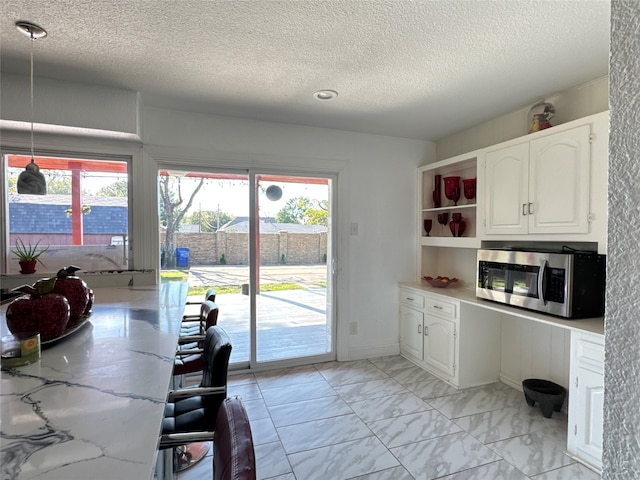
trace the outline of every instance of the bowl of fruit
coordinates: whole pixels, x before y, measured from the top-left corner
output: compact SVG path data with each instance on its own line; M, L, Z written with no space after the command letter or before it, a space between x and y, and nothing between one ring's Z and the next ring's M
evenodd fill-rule
M445 288L458 281L458 278L451 278L447 277L439 276L435 278L430 276L423 276L422 278L426 281L432 286L438 288Z

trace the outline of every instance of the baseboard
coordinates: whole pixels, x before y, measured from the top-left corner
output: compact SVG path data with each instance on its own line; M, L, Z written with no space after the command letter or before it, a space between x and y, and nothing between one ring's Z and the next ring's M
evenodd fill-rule
M338 359L340 360L357 360L387 356L400 355L400 348L399 343L393 343L393 344L359 347L350 347L348 350L348 359Z
M522 382L518 380L513 379L502 374L500 374L499 378L500 382L501 382L512 387L516 389L516 390L523 391L522 386Z

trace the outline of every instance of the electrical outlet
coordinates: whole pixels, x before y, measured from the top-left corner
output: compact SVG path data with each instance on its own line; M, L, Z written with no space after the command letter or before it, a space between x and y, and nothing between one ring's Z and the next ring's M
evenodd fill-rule
M350 335L357 335L358 333L358 326L357 322L352 322L349 324L350 330Z

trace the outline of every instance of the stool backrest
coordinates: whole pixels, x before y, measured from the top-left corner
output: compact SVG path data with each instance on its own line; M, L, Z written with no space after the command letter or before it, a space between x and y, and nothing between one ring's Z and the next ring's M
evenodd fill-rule
M240 398L226 398L220 407L216 421L213 447L214 451L213 460L214 480L256 480L255 453L248 416L245 408Z

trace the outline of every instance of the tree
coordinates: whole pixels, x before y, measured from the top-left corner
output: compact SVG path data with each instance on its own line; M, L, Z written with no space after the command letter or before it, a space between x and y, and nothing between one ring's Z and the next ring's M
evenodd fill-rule
M201 232L215 232L221 226L234 219L234 217L223 212L215 211L200 211L184 217L184 223L192 225L201 225Z
M194 199L204 183L204 178L200 178L195 188L192 192L185 206L183 201L181 179L182 178L168 175L161 175L159 182L160 204L161 210L164 214L161 218L163 224L166 228L166 233L163 248L163 267L174 268L176 263L174 235L186 214L191 207Z
M45 173L47 188L47 194L72 195L72 183L71 176L63 174L59 172L51 171Z
M128 197L128 180L118 180L113 183L109 185L103 187L96 191L95 196L121 197Z
M328 202L325 200L314 200L304 197L297 197L288 200L283 208L277 213L276 217L277 223L290 223L312 225L327 225L328 217Z

